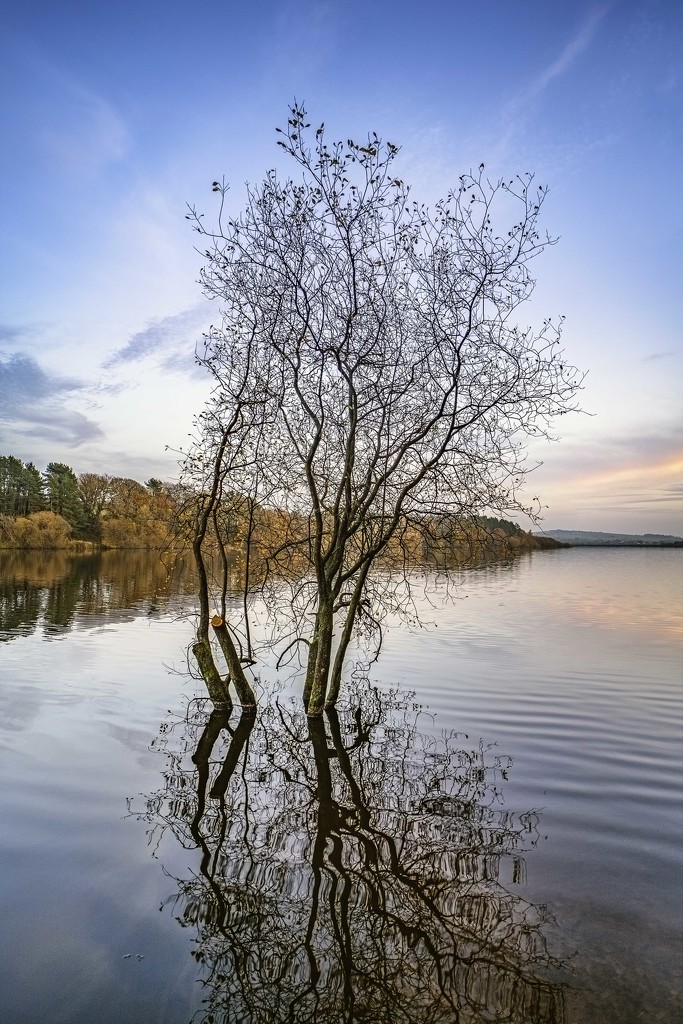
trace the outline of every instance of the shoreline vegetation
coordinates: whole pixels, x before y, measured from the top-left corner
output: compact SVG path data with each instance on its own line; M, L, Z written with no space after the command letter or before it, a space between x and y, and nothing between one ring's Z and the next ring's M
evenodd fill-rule
M144 485L130 478L92 473L76 474L70 466L50 461L43 474L30 462L25 464L15 456L0 456L0 549L93 551L103 549L135 549L162 550L173 543L174 527L185 496L178 485L151 478Z
M192 506L198 496L182 485L152 478L144 484L129 478L89 473L76 475L71 467L51 462L42 475L34 465L10 456L0 456L0 551L61 551L73 554L93 554L102 551L147 551L188 550L191 546L188 528ZM418 565L430 562L442 566L452 560L457 563L524 552L580 546L620 547L683 547L682 537L654 534L634 535L573 530L525 531L511 521L495 517L475 516L457 521L445 516L428 531L432 543L413 545L412 560ZM281 509L260 509L263 531L271 536L283 530ZM246 531L238 512L229 545L235 555L242 550Z
M147 537L133 524L112 523L117 535L109 539L91 540L74 537L72 527L65 518L56 513L42 511L23 517L11 517L0 515L0 551L60 551L75 554L92 554L101 551L124 550L163 551L176 546L173 539L166 534L161 539L156 535L157 531L153 529Z
M152 478L143 484L129 478L89 473L77 475L70 466L50 462L42 475L34 465L10 456L0 456L0 551L64 551L74 554L91 554L103 550L137 550L160 551L188 549L191 545L191 529L195 505L201 496L185 486ZM443 516L431 521L427 531L422 522L408 546L415 565L431 563L441 567L449 563L567 546L551 537L535 536L508 520L490 516L473 516L464 520ZM278 508L249 507L249 503L233 502L228 546L236 554L242 550L248 532L252 540L267 542L292 529L291 517Z
M560 542L567 546L578 547L683 547L683 538L671 535L650 533L638 535L607 532L570 530L546 530L542 535Z
M175 533L168 521L159 520L142 523L116 521L105 524L102 540L91 540L74 537L72 525L61 515L48 511L42 511L14 517L0 514L0 551L61 551L73 554L92 554L101 551L114 551L141 550L150 551L189 550L191 545L181 532ZM549 537L537 536L523 530L509 520L476 517L459 523L456 528L445 529L429 550L415 551L414 558L416 566L432 560L441 566L456 554L504 555L521 552L562 548L570 546ZM241 550L238 525L234 544L226 545L235 552Z

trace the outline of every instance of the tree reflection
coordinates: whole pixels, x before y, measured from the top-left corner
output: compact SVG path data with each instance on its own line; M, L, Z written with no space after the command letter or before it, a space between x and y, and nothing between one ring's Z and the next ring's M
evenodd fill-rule
M562 966L548 951L544 930L550 919L547 908L530 904L512 890L524 875L524 853L538 842L536 814L517 815L503 807L500 788L510 763L482 744L469 749L458 734L433 735L420 729L422 709L393 693L381 693L364 682L347 710L313 721L302 711L274 700L257 718L244 716L232 727L227 716L214 711L201 732L201 711L189 722L182 745L193 753L191 768L167 730L162 741L170 760L163 789L147 799L146 819L155 848L170 833L186 847L202 851L198 873L176 880L175 912L180 923L195 932L193 955L202 966L204 1022L281 1022L323 1024L342 1022L525 1022L564 1022L563 988L556 973Z
M0 643L41 630L43 638L59 637L73 629L88 628L133 618L143 612L151 616L169 609L171 602L186 596L183 604L193 603L196 581L189 563L180 555L163 563L157 554L144 551L117 551L75 555L60 551L34 552L0 552Z

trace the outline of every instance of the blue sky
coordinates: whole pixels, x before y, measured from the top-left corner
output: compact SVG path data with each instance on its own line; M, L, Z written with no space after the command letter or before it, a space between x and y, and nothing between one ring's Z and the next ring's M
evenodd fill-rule
M670 0L451 2L268 0L261 2L26 2L3 6L0 120L0 452L36 462L65 461L78 471L173 478L177 449L183 446L208 393L208 382L193 363L194 344L217 313L196 284L200 263L185 216L187 201L212 213L211 181L226 175L235 211L242 205L245 184L282 160L274 135L293 97L305 101L312 120L326 122L331 137L363 136L371 129L401 146L400 172L419 198L432 202L481 160L493 178L531 170L549 189L544 225L561 240L535 264L538 287L528 316L538 323L547 315L566 315L564 342L569 359L588 372L583 399L586 415L562 418L562 442L532 451L544 465L530 477L529 494L541 495L547 527L683 533L683 4Z

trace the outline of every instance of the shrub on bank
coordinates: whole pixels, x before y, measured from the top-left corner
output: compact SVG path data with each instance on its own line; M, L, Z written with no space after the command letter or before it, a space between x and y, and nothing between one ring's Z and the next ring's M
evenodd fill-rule
M142 525L127 516L103 518L101 525L101 546L106 549L136 549L159 550L168 546L169 540L169 532L166 524L156 521L149 521Z
M72 526L61 516L48 510L21 517L0 516L0 547L19 549L61 549L71 547Z

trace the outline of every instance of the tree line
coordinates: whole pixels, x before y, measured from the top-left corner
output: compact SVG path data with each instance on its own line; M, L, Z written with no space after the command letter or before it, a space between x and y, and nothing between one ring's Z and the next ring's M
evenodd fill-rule
M32 462L25 463L13 455L0 457L0 547L25 548L67 548L73 540L110 548L160 548L172 538L174 518L179 501L176 485L152 477L143 484L130 478L96 473L76 474L71 466L51 461L42 474Z
M131 478L95 473L76 473L70 465L51 461L42 474L34 463L3 455L0 459L0 548L67 548L80 542L113 549L162 548L170 544L190 547L196 530L196 515L203 509L207 495L184 485L152 477L143 484ZM286 538L308 529L307 524L278 508L255 505L242 495L230 493L214 509L208 541L218 555L222 544L235 557L249 549L251 557L262 564L281 547ZM412 561L449 561L456 548L526 547L530 537L515 523L492 516L481 516L456 526L447 520L412 532ZM240 589L243 581L231 575L231 583Z

